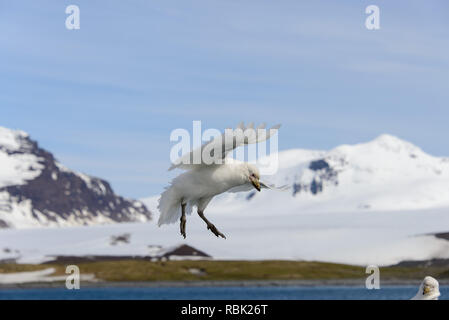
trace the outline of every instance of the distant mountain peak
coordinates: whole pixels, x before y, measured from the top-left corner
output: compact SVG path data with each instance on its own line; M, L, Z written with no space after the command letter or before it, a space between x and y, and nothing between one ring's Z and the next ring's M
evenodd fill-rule
M351 145L347 144L341 145L329 151L329 155L345 157L352 157L365 158L369 155L374 158L377 157L382 157L385 161L386 157L391 157L397 155L407 158L410 157L414 158L421 157L432 157L427 154L419 147L407 141L390 134L383 134L370 141Z
M19 130L14 130L10 129L0 126L0 150L8 151L10 153L22 150L24 151L30 147L30 143L26 143L29 136L26 132Z
M375 141L383 143L410 143L394 135L386 133L383 134L381 134L374 139L373 141Z
M101 223L108 222L145 221L151 219L151 214L144 204L135 200L126 199L115 194L107 181L72 171L57 162L51 153L39 147L36 141L31 140L28 134L22 131L0 127L0 227L58 226Z
M383 134L370 141L351 145L347 144L338 146L328 151L318 151L298 149L287 150L278 153L279 169L275 175L264 177L267 181L281 186L286 185L291 187L291 194L295 200L292 205L309 210L313 209L318 211L377 210L396 210L434 208L449 205L449 160L427 154L414 144L389 134ZM264 197L270 202L275 202L277 197L282 197L281 202L285 202L285 193L281 196L276 193L263 192L252 197L245 195L228 195L221 198L236 197L243 201L261 201Z
M402 139L396 136L388 134L382 134L373 140L372 143L375 143L387 149L388 150L398 150L402 149L410 151L411 150L421 151L421 149L415 145L408 141Z

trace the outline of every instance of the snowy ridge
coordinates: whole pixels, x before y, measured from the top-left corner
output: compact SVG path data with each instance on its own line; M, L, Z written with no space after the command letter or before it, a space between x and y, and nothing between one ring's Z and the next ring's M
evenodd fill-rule
M40 174L43 167L39 162L40 159L34 154L27 153L32 147L28 141L28 136L25 132L6 129L7 128L0 127L0 188L12 185L19 185L24 184L27 180L31 180L35 178Z
M0 229L0 260L13 261L20 263L39 263L51 260L58 256L153 256L160 253L160 247L177 246L184 243L192 246L211 255L215 259L248 260L278 259L324 261L362 265L375 264L380 266L395 264L405 260L426 260L436 258L449 259L449 241L437 238L431 234L448 230L443 228L449 225L449 210L441 209L403 211L333 213L295 214L294 209L284 212L283 210L261 211L256 218L252 210L242 211L234 211L222 207L212 209L205 215L227 235L227 240L217 238L207 230L203 221L196 215L189 216L187 223L187 240L183 239L179 233L179 225L166 225L159 228L154 220L146 223L126 223L58 228ZM118 245L111 244L111 237L125 233L130 235L129 242Z
M375 264L380 266L398 263L405 260L449 259L449 241L435 237L435 233L448 232L449 227L449 161L445 158L432 157L410 143L388 135L384 135L367 143L340 146L329 151L320 151L296 149L279 152L280 169L277 175L263 178L279 185L287 184L292 187L285 192L263 190L259 193L226 193L213 200L204 214L227 236L226 240L216 238L207 230L203 221L196 215L189 216L187 222L187 240L179 235L179 224L157 227L155 219L145 223L125 223L84 227L80 226L61 228L6 229L0 231L0 260L15 260L22 263L42 262L58 255L84 256L89 255L145 256L154 255L161 247L168 247L186 243L206 252L216 259L241 259L245 260L282 259L327 261L362 265ZM157 202L159 195L142 200L148 209L158 215ZM111 237L125 233L130 235L129 242L118 245L111 245Z
M215 257L233 259L299 259L337 262L364 265L371 264L384 265L395 264L405 260L449 259L449 241L435 237L435 233L449 231L449 162L447 158L433 157L414 145L391 135L382 135L366 143L339 146L329 151L294 149L278 153L279 170L275 175L262 178L279 186L287 184L291 187L289 191L281 192L264 190L245 193L226 193L213 199L205 213L228 238L225 244L205 240L208 235L201 221L194 215L187 220L187 240L198 247L206 250ZM142 200L157 214L157 195ZM160 239L167 233L177 233L177 225L158 231Z
M390 135L382 135L370 142L353 145L343 145L327 151L290 150L279 153L279 169L276 175L262 178L278 185L287 185L292 187L288 197L278 192L251 192L245 195L224 194L210 205L218 205L237 199L250 199L269 207L271 203L282 204L302 212L341 212L365 210L383 211L388 210L410 210L449 207L449 162L447 158L433 157L412 144Z
M109 184L103 180L72 171L56 161L52 154L43 149L24 132L0 127L0 228L5 227L21 228L47 226L64 226L87 225L101 223L143 221L150 219L151 215L147 208L139 201L125 199L115 194Z

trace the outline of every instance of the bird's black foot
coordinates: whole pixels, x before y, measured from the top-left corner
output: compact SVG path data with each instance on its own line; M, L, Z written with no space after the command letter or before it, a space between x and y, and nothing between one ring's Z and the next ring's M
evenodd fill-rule
M184 239L186 238L186 217L184 216L182 216L180 220L180 232Z
M208 223L210 224L207 224L207 229L211 231L213 233L218 237L222 237L222 238L226 239L226 236L219 231L218 230L212 223Z

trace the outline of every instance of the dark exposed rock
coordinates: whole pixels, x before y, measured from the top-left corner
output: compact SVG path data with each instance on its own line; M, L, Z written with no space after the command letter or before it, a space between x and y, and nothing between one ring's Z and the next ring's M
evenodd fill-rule
M443 239L445 240L449 240L449 232L446 232L442 233L436 233L433 235L437 238Z
M324 169L329 169L330 167L328 163L323 159L318 159L320 160L311 161L309 165L309 169L316 171Z
M320 192L322 192L323 188L323 183L314 179L311 184L310 187L310 191L315 195Z
M171 256L181 256L192 257L192 256L199 257L208 258L212 257L207 254L188 245L181 245L171 250L170 250L165 253L161 256L158 258L168 258Z
M425 268L434 267L449 267L449 259L432 259L428 260L418 260L420 261L408 260L402 261L397 264L396 264L392 266L403 267L421 267Z
M308 168L314 172L315 176L311 182L307 184L303 183L293 183L293 195L302 192L309 192L315 195L323 192L326 183L331 183L337 186L338 182L337 175L338 177L337 171L333 169L325 159L319 159L310 162Z
M8 228L9 226L5 221L0 219L0 228Z
M195 248L184 244L165 251L162 247L160 247L162 254L158 254L145 256L123 255L124 256L114 255L98 255L76 256L65 256L61 255L52 257L50 260L43 262L43 264L64 263L65 264L76 264L86 262L111 261L132 260L152 261L163 260L170 260L174 256L178 259L183 259L183 256L186 260L194 258L195 259L209 259L213 257Z
M110 244L112 245L116 245L121 243L124 244L129 244L130 242L131 234L127 233L124 234L115 236L111 236L111 239Z
M247 197L246 195L246 200L248 200L248 201L252 199L256 194L257 193L253 191L253 192L248 193Z
M301 184L294 183L293 186L293 195L297 194L297 193L301 192L302 187Z

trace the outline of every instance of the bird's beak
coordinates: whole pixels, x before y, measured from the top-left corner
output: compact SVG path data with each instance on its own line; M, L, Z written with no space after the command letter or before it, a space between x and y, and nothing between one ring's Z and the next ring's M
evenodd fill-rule
M255 189L257 189L260 193L261 189L260 183L258 179L253 177L251 177L249 178L251 182Z
M423 291L423 295L425 295L431 291L431 290L430 286L424 286Z

